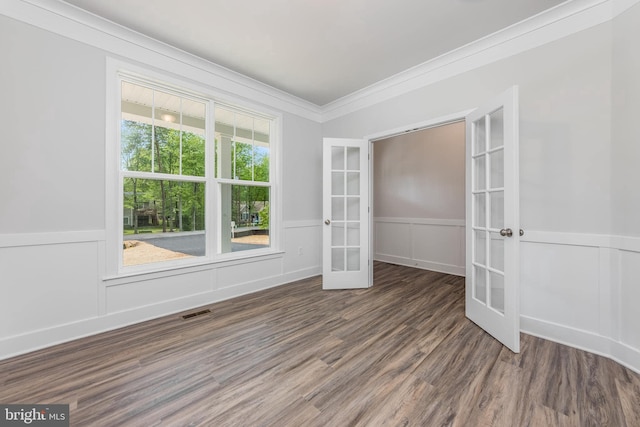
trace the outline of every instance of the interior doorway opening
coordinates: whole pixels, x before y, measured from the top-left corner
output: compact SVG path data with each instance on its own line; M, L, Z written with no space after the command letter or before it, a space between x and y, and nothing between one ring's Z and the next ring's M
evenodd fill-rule
M408 266L461 276L465 274L465 120L461 118L372 139L371 185L372 201L372 239L371 252L373 260Z

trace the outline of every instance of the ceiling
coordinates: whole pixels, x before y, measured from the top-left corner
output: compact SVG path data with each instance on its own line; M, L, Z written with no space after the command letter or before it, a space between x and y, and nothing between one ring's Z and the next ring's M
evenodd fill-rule
M236 0L66 0L66 2L158 40L245 75L320 106L325 105L340 98L560 4L563 0Z

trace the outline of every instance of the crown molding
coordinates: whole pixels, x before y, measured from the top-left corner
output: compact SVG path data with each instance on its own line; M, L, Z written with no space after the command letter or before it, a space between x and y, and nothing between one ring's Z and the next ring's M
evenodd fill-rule
M615 17L626 11L626 10L639 3L640 3L640 0L613 0L613 17Z
M556 40L611 20L614 15L613 1L619 3L615 10L623 11L640 0L569 0L541 13L454 50L383 80L323 106L322 111L322 122L326 122L395 97L435 83Z
M170 71L179 68L181 77L191 79L233 97L239 97L318 122L323 123L398 96L562 38L610 20L637 4L640 0L570 0L525 20L357 91L323 106L319 106L256 80L156 40L59 0L3 0L0 4L0 14L100 49L115 55L160 69Z
M59 0L1 0L0 5L0 14L71 39L103 50L111 54L166 71L178 70L181 77L188 78L234 97L239 97L319 122L321 118L321 107L231 70L156 40Z

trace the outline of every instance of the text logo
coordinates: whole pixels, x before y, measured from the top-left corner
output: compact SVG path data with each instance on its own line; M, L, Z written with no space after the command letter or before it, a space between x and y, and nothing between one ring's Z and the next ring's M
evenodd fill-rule
M54 404L50 405L32 404L0 404L0 427L26 426L49 427L69 427L69 405L65 404Z

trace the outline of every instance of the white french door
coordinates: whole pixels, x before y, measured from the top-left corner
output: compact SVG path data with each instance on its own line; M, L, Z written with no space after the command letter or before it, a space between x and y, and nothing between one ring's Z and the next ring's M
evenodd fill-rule
M371 286L369 263L369 170L368 141L357 139L324 138L323 157L323 289L342 289L365 288Z
M518 87L513 87L490 102L467 115L466 123L466 316L508 347L514 352L519 352L520 313L519 304L519 243L521 232L519 224L519 192L518 149L519 141L518 118Z

